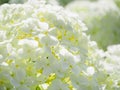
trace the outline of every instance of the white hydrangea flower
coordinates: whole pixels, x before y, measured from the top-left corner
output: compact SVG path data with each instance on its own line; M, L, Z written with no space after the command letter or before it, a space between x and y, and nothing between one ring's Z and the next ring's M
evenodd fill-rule
M119 81L120 81L118 78L119 76L120 78L120 71L119 73L120 67L120 54L119 56L120 52L120 45L119 44L117 45L113 45L108 47L105 56L106 54L106 56L105 60L100 62L103 68L105 68L105 69L107 72L109 76L109 78L108 78L111 82L112 83L111 86L112 89L120 89ZM108 89L110 89L109 86Z
M5 4L0 7L0 13L3 18L0 18L0 89L3 90L8 90L6 89L15 90L55 90L59 89L66 90L101 90L104 86L106 90L110 90L111 85L111 81L109 81L107 76L106 69L101 67L100 61L102 61L104 56L102 50L99 50L95 42L91 42L88 36L83 32L86 31L86 26L82 23L77 15L66 11L61 7L57 6L47 5L38 1L34 2L36 3L30 1L24 4Z
M119 9L116 5L114 1L115 0L103 0L91 1L87 0L83 1L84 0L78 1L79 0L72 2L68 5L67 4L66 9L74 12L79 14L80 18L85 22L88 27L87 35L88 34L89 34L91 38L91 39L96 41L99 47L105 50L107 49L107 46L114 44L119 44L120 42L119 35L120 37L120 29L119 31L120 25L120 13Z

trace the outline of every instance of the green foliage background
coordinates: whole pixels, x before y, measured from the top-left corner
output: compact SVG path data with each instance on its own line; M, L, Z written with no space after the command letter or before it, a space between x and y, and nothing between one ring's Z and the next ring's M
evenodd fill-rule
M120 9L120 0L115 0L115 2Z
M0 4L7 3L10 1L8 0L0 0Z

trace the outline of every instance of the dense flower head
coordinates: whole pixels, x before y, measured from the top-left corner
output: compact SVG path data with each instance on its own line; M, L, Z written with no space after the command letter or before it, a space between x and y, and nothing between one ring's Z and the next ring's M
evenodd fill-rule
M87 28L82 22L76 14L72 14L69 12L65 11L62 7L56 6L47 5L40 1L33 2L30 0L24 4L5 4L0 7L0 90L110 90L111 83L108 79L109 78L107 70L101 67L103 64L99 61L102 61L105 56L104 52L98 49L96 42L90 40L88 36L84 33Z
M72 3L71 3L67 6L66 7L67 9L72 11L78 13L81 19L85 22L88 27L89 30L87 32L91 37L91 39L96 41L99 47L105 50L107 49L107 46L120 43L120 29L119 31L120 25L120 12L118 8L114 2L112 1L114 0L99 0L97 1L92 1L94 2L88 1L76 1Z
M119 76L120 78L120 71L119 73L120 69L120 44L116 45L113 45L108 47L106 52L105 53L105 58L106 56L105 60L100 62L102 66L107 72L109 76L109 81L111 81L111 87L107 87L108 89L109 90L113 89L112 90L118 89L116 90L119 90L120 88L120 81Z

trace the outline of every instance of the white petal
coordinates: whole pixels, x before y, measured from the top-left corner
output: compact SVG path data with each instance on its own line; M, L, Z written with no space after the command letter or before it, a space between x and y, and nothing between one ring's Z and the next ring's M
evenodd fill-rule
M92 75L96 72L95 71L94 67L90 66L92 67L88 67L87 69L87 73L88 75Z
M18 43L18 45L26 45L32 47L38 47L38 42L34 40L24 39L22 41L21 39Z

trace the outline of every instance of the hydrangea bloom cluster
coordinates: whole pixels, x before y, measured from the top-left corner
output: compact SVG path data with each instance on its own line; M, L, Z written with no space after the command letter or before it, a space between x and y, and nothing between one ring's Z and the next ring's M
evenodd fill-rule
M104 55L103 51L98 49L96 43L89 40L89 38L84 32L86 29L85 25L82 23L77 15L69 13L62 8L58 6L45 5L44 2L38 1L34 2L29 1L24 4L10 4L12 5L6 4L0 6L0 90L110 90L111 84L111 81L109 81L109 77L106 69L101 68L101 60L103 60Z
M92 2L88 1L76 1L68 5L66 8L72 11L79 13L79 14L81 18L87 25L89 29L87 32L87 33L91 35L91 39L97 41L99 47L104 49L105 51L107 47L107 46L120 43L120 29L119 31L120 25L120 13L118 8L114 2L112 1L114 0L99 0L97 1Z
M120 45L119 44L117 45L113 45L108 47L106 52L105 55L106 56L105 61L101 61L101 64L104 69L105 67L105 69L107 72L109 76L109 80L111 83L111 87L108 88L108 90L112 90L110 89L115 90L119 90L120 88L120 78L119 80L120 74Z

